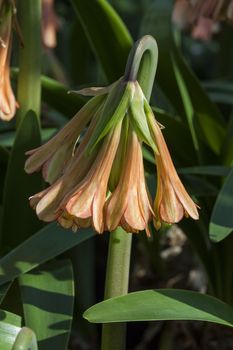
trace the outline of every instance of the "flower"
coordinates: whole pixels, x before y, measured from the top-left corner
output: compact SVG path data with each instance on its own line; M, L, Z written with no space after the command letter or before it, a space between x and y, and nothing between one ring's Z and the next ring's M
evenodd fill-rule
M35 150L28 152L29 156L25 166L26 171L30 173L42 169L43 176L51 185L46 189L30 198L30 202L40 219L49 222L55 220L65 228L71 228L75 231L80 227L92 226L96 232L101 233L105 230L113 231L120 225L125 231L137 233L144 230L149 234L149 224L153 219L157 229L162 222L172 223L181 220L184 214L189 214L194 220L198 218L197 207L185 190L176 172L160 128L138 82L134 81L126 81L122 78L109 87L84 89L78 92L87 95L95 95L57 135L44 145ZM142 151L142 143L147 144L153 151L156 158L158 174L158 183L154 209L145 179ZM84 134L79 143L80 132Z
M199 17L197 22L192 31L192 36L194 39L198 39L204 42L205 41L207 41L211 40L215 23L212 19L204 17Z
M153 113L149 105L146 105L146 112L149 120L152 133L157 145L159 154L156 155L157 177L157 190L154 205L155 218L154 223L156 228L160 228L162 221L170 224L179 222L183 217L185 215L197 220L199 216L197 209L198 207L192 200L186 191L177 174L170 155L160 127L154 118Z
M199 0L176 0L174 6L172 16L173 21L181 30L190 28L192 37L199 40L206 41L210 40L213 34L219 31L218 21L227 21L231 23L233 22L233 0L205 0L207 1Z
M107 188L110 172L119 142L121 127L120 122L105 138L97 153L96 152L89 157L86 157L86 148L77 151L67 170L62 177L58 180L48 189L30 198L33 207L36 207L36 211L39 218L45 221L51 221L57 219L62 226L71 227L75 230L88 220L93 226L96 231L100 233L104 231L103 209L106 198ZM90 137L86 136L85 145Z
M47 182L51 184L61 175L66 165L72 157L75 150L75 147L81 133L85 127L98 111L98 110L104 97L100 96L89 101L74 117L74 118L67 123L64 128L49 141L40 147L29 151L26 154L30 156L25 163L25 171L29 174L42 169L43 178Z
M144 230L149 234L148 224L153 214L153 209L152 209L145 181L142 152L140 142L135 131L130 127L127 139L127 142L125 154L123 162L123 167L117 186L107 201L105 206L106 224L106 228L110 231L115 230L119 224L128 232L138 232Z
M43 0L42 3L42 40L45 47L49 49L52 49L56 47L57 43L56 33L60 26L60 22L58 18L54 9L54 0Z
M10 5L6 1L1 3L0 8L0 15L1 19L0 28L0 119L8 121L14 117L18 105L11 87L10 78L10 66L9 68L11 51L12 33L12 9Z

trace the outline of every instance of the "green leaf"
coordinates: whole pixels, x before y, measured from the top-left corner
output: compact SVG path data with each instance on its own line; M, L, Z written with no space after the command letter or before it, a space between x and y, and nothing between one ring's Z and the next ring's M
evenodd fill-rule
M226 180L219 194L215 203L213 211L211 217L209 228L209 234L212 241L218 242L222 240L228 236L233 230L233 214L232 216L233 210L233 171L232 169Z
M193 105L191 99L181 72L175 55L171 53L171 60L172 66L179 91L183 102L185 113L187 125L189 126L189 128L192 138L195 150L200 153L199 139L198 141L196 126L195 128L194 120L195 114Z
M113 82L123 75L128 55L132 45L132 39L125 25L109 3L105 0L90 1L76 0L71 0L71 1L76 12L79 17L88 38L96 55L100 62L109 82Z
M9 131L1 134L0 141L1 144L0 149L1 155L3 152L1 146L8 147L12 147L14 143L15 139L16 133L15 131ZM43 128L41 132L42 139L42 143L46 142L47 140L53 136L57 129L55 128ZM7 155L5 152L5 156Z
M37 174L30 176L27 175L24 170L24 164L26 159L25 152L32 148L36 148L40 143L40 130L37 117L33 111L29 111L20 124L16 134L15 140L8 164L5 185L3 203L2 226L1 225L2 245L9 247L14 247L20 243L34 232L36 232L41 225L32 209L30 208L28 198L33 194L41 189L41 177Z
M72 266L69 261L61 260L46 265L41 268L36 269L19 277L19 281L22 297L25 321L26 325L34 330L37 337L39 350L52 350L50 349L62 350L67 349L72 320L74 297L74 284Z
M1 304L7 293L11 285L11 281L10 283L6 283L0 286L0 304Z
M95 232L90 229L81 229L76 233L62 228L55 223L46 226L42 229L6 255L0 259L0 285L12 280L20 275L29 271L41 264L53 258L95 235Z
M231 106L232 104L233 106L233 100L232 98L233 94L231 94L224 92L223 93L219 92L209 92L208 94L211 100L215 102L216 103L226 104Z
M97 304L88 309L84 314L84 316L89 322L100 323L122 322L139 321L182 320L196 320L217 323L233 327L233 311L232 307L213 297L195 292L183 290L162 289L160 290L147 290L138 292L130 293L126 296L116 297Z
M68 56L68 61L69 77L71 77L72 81L75 85L86 84L89 80L92 75L91 75L95 70L96 66L92 64L92 55L91 48L82 26L77 16L72 24L68 26L67 31L68 29L68 45L69 43L68 52L64 53ZM65 45L66 40L63 40Z
M149 34L155 37L157 41L159 49L159 61L158 68L156 76L156 80L159 84L163 91L175 107L177 111L180 115L184 115L184 107L183 103L177 84L171 60L171 53L173 50L173 36L171 26L171 14L173 6L173 1L169 0L162 1L157 1L153 2L146 12L141 24L140 36Z
M216 196L218 193L218 187L206 180L206 179L198 177L199 176L185 174L183 180L184 178L184 182L189 194L197 197Z
M65 116L71 117L75 115L78 111L84 104L86 100L82 97L77 95L72 94L68 94L69 89L62 84L46 76L41 76L42 90L42 100L55 109L61 113L67 115Z
M0 310L0 349L3 350L12 350L13 345L17 336L21 329L21 317L19 316L3 310Z
M61 83L51 78L41 74L42 96L42 100L59 112L69 117L74 116L77 112L84 104L86 100L82 97L77 95L69 94L68 93L70 89ZM18 69L14 67L11 71L14 79L16 79L18 75Z
M181 174L192 174L201 175L220 176L228 176L231 170L231 167L223 166L196 166L192 167L187 167L178 169L178 173Z
M0 322L8 323L13 325L17 327L21 327L21 321L22 323L21 317L17 315L10 312L4 310L0 310Z
M204 88L208 91L206 92L215 92L226 93L232 95L233 95L233 84L231 81L227 81L215 80L213 81L207 81L203 83Z

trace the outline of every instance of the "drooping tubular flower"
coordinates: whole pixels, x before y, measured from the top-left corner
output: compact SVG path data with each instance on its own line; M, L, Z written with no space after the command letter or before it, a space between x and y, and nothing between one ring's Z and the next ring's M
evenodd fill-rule
M83 95L95 95L59 133L47 143L37 149L28 152L29 156L25 168L28 174L41 169L45 180L50 183L50 187L31 197L30 202L40 219L49 222L55 220L65 228L71 228L75 231L80 227L92 226L99 234L106 230L113 231L119 226L128 232L133 232L137 233L145 229L149 236L148 224L153 220L157 229L162 222L173 223L180 221L184 215L198 220L197 207L185 190L176 172L160 128L138 82L134 81L128 81L123 77L107 88L92 88L79 91ZM148 190L144 173L142 150L142 142L148 145L154 151L158 173L157 190L154 207Z
M153 113L146 101L146 111L151 128L152 133L157 145L159 154L156 156L157 174L157 191L154 206L155 217L154 222L156 228L160 228L162 222L170 223L177 223L182 219L184 215L187 217L189 216L197 221L199 217L196 204L192 200L186 191L178 176L174 166L165 141L160 127L154 118Z
M14 116L18 105L11 87L10 78L10 57L11 53L12 31L13 20L12 18L14 9L13 8L11 1L1 1L0 4L0 58L0 119L8 121L12 119Z
M51 184L58 179L66 165L72 157L75 150L76 143L79 138L82 131L98 111L103 100L103 96L97 96L89 101L73 118L62 130L49 141L41 147L28 151L26 154L30 156L26 162L25 167L26 173L32 173L41 169L42 169L43 177L45 181Z

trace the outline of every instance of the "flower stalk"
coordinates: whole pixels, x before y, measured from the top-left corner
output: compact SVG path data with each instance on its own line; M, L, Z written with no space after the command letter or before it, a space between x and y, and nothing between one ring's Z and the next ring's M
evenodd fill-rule
M108 253L107 267L105 287L105 299L127 294L128 289L132 236L131 232L127 234L122 228L118 228L110 234ZM124 77L126 80L133 81L137 80L142 88L144 94L149 101L151 94L155 75L157 67L158 57L158 50L156 41L151 36L145 36L134 45L129 56ZM112 324L104 324L102 330L102 339L101 350L126 350L126 323L114 323Z
M18 90L18 100L20 107L17 114L17 126L19 124L29 110L35 111L39 121L40 119L41 89L41 83L40 79L41 71L41 0L25 0L20 2L19 3L19 18L23 39L23 44L20 50L19 65Z
M106 274L105 289L105 300L116 296L123 295L127 294L128 290L128 286L130 263L131 244L132 240L132 234L130 233L127 234L122 228L118 228L110 234L108 253L107 268ZM104 324L102 332L102 345L101 350L125 350L126 324L124 323L114 323L112 324Z

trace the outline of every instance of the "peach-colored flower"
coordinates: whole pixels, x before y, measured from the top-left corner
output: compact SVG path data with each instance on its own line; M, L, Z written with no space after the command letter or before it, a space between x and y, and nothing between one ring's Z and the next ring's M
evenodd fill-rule
M35 207L38 217L45 221L51 221L57 219L59 223L65 227L71 227L75 230L80 226L85 227L87 223L91 223L95 230L100 233L104 230L103 208L106 199L108 182L112 165L119 142L121 129L121 123L119 123L104 139L102 144L99 149L97 154L87 157L85 147L81 152L77 151L75 156L64 175L50 187L31 198L31 205Z
M177 25L179 29L183 30L187 29L190 25L190 14L191 4L186 0L178 0L176 1L175 1L173 10L172 15L172 21Z
M225 0L176 0L174 5L172 17L173 21L181 30L190 28L191 34L193 38L201 40L206 41L210 40L213 34L217 32L219 29L218 21L226 21L233 22L233 1Z
M14 117L18 105L15 99L15 97L11 87L10 78L10 56L11 52L12 30L12 13L7 4L2 2L0 10L1 21L0 26L0 119L8 121Z
M192 36L195 40L196 39L203 41L207 41L211 40L213 33L213 29L215 25L215 23L212 19L204 17L199 17L197 22L192 31Z
M25 163L25 171L28 173L32 173L38 171L42 168L43 177L46 182L53 183L62 173L64 168L69 160L71 159L75 149L76 143L81 133L90 120L94 117L103 101L103 96L98 96L90 101L67 123L63 129L59 132L49 141L45 144L35 149L28 151L26 154L30 156Z
M54 0L43 0L42 3L42 40L45 47L49 49L55 48L57 44L57 37L56 39L57 31L60 26L60 22L56 13L54 9Z
M183 217L185 215L197 220L199 216L196 205L186 191L176 172L160 127L156 121L149 106L147 106L147 111L152 133L156 142L159 154L156 155L157 177L157 191L154 206L155 219L154 222L158 229L163 221L170 224L179 222Z
M138 232L144 230L149 234L148 224L152 218L153 210L151 206L145 180L143 161L141 146L136 133L130 127L124 159L123 162L123 169L121 169L121 173L118 184L106 203L105 209L106 223L106 228L110 231L115 230L118 226L122 226L127 232Z

